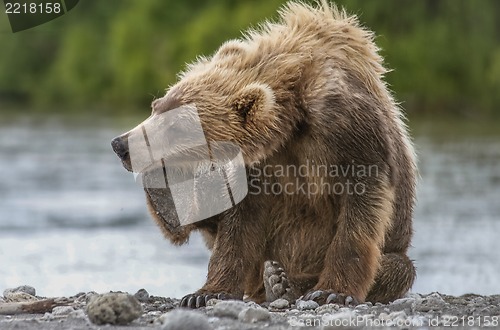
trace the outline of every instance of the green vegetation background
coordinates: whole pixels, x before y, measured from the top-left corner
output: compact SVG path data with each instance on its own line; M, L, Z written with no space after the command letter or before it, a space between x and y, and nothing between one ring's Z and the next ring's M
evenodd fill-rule
M166 87L175 81L177 73L200 54L209 55L225 40L239 37L241 31L250 26L256 26L266 18L276 18L276 10L286 2L282 0L227 0L213 1L191 0L82 0L77 6L67 14L42 26L14 34L9 31L6 14L0 12L0 100L0 108L20 104L37 111L63 111L67 112L98 111L112 113L122 113L147 110L152 99L162 95ZM349 13L357 14L364 25L375 31L388 67L394 70L386 77L397 97L410 116L450 116L468 118L487 118L500 117L500 1L494 0L338 0L337 4L346 8Z

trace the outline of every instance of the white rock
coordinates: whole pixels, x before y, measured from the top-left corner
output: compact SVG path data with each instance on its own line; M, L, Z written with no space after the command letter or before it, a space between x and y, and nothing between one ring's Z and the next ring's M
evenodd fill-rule
M411 298L401 298L396 300L389 304L392 305L400 305L409 303L410 304L415 302L415 299Z
M238 318L239 313L246 308L247 308L247 304L245 302L237 300L225 300L219 302L214 306L213 311L214 315L220 317L227 317Z
M20 291L15 291L17 292L10 292L4 293L5 301L8 302L23 302L36 301L39 299L34 296L24 292Z
M419 300L423 298L422 297L420 294L411 292L408 292L402 299L406 298L410 298L415 300Z
M53 316L65 316L75 311L73 307L69 306L58 306L53 308L52 313Z
M249 307L244 309L239 313L238 318L241 321L247 323L252 323L269 320L270 318L270 312L266 309L261 307L257 308L253 307Z
M289 301L288 301L285 299L284 299L281 298L274 301L269 304L269 307L276 309L284 309L289 307L290 305Z
M148 302L150 297L149 293L144 289L139 289L134 295L135 298L140 302Z
M23 292L27 294L32 296L36 296L36 291L34 287L26 285L23 285L15 288L11 288L5 289L3 293L4 297L8 297L6 296L10 293L19 292Z
M365 310L369 308L370 307L366 304L360 304L356 306L355 309L358 310Z
M444 300L441 295L438 292L434 292L425 297L426 300L436 302L443 302L444 304Z
M209 321L208 317L200 312L195 311L186 309L176 309L172 311L164 314L158 318L155 322L155 324L161 325L160 329L167 330L185 330L189 329L206 330L212 330L213 328Z
M415 304L415 309L418 311L423 312L427 312L431 310L439 310L443 308L446 303L439 293L435 292L425 297L419 301Z
M141 316L143 312L141 305L135 297L129 294L123 293L112 292L100 295L93 296L87 306L87 314L91 322L99 325L106 324L117 324L124 325L129 323Z
M298 310L310 310L315 309L319 307L319 305L317 302L310 300L306 301L302 300L298 300L296 304Z
M149 313L148 311L146 315L150 316L154 316L157 317L163 314L161 313L163 312L157 311L150 311Z

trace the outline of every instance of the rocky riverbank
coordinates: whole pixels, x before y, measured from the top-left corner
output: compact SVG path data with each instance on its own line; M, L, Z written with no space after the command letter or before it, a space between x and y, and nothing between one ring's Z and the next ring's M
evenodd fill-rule
M433 326L500 327L500 295L484 296L471 294L457 297L437 293L425 294L410 293L405 297L387 305L366 303L353 307L343 307L332 304L320 306L313 302L298 301L291 305L285 300L278 300L268 304L259 305L251 302L210 300L207 307L196 310L178 309L179 299L151 296L143 289L132 295L124 293L111 293L100 295L94 292L80 293L72 297L52 298L37 297L35 289L27 286L17 288L5 290L0 302L0 329L49 329L53 330L72 329L165 329L169 330L186 329L258 329L263 328L276 329L328 329L340 326L351 328L375 327L422 328ZM25 308L37 304L34 312Z

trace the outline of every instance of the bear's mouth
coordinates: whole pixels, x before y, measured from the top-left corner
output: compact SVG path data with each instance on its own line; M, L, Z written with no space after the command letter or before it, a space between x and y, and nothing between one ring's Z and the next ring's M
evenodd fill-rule
M182 226L195 221L199 215L199 211L196 205L197 196L200 192L197 186L198 176L206 170L206 164L196 171L197 166L194 163L189 166L168 166L162 161L161 163L149 166L136 178L142 181L141 183L146 194L149 204L156 215L167 225L169 229L174 231Z
M238 146L226 143L212 144L210 156L204 157L199 148L192 148L182 153L171 155L145 167L136 177L145 191L151 211L172 230L216 215L236 205L246 196L248 189L245 164Z
M144 191L145 191L148 202L155 213L168 227L169 229L173 231L181 226L176 210L174 201L165 174L164 166L156 166L158 165L150 167L143 172L139 174L142 181ZM163 179L162 183L157 181Z

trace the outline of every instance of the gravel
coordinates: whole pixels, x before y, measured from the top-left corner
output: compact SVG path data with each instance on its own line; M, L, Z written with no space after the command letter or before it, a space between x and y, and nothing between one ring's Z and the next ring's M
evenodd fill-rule
M470 294L457 297L438 293L424 294L411 293L387 305L366 303L353 307L345 307L332 304L319 306L313 302L298 301L288 306L285 302L278 300L261 306L253 302L211 300L207 307L196 310L178 308L180 300L173 298L157 297L140 290L140 294L110 293L99 295L93 292L81 293L71 297L56 299L66 304L53 308L52 312L43 315L25 314L11 316L0 315L0 329L38 329L43 330L84 329L95 330L103 328L98 324L107 324L104 328L125 330L166 329L170 330L185 329L217 330L228 329L302 329L333 329L339 326L365 328L371 327L390 328L398 327L411 328L419 328L460 326L464 327L500 326L500 295L484 296ZM26 292L19 291L29 296Z

